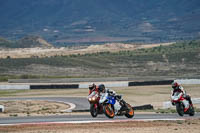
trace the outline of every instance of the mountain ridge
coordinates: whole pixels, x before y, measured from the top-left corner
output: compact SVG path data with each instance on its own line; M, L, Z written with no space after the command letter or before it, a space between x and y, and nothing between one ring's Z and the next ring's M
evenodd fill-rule
M0 48L28 48L41 47L45 48L49 47L53 47L53 45L49 43L45 40L39 36L38 36L28 35L30 36L26 36L16 41L11 41L6 39L2 37L0 37Z
M34 1L20 0L16 1L10 0L0 2L0 12L5 12L0 14L1 21L0 22L0 36L8 37L11 39L21 38L29 34L36 34L43 37L48 41L52 43L61 44L89 42L113 42L117 41L150 42L167 42L177 40L184 40L196 38L200 37L200 8L200 0L154 0L150 1L142 0L89 0L85 1L79 0L49 0L45 1L35 0ZM92 38L85 41L83 41L83 38ZM105 38L113 38L109 40L104 39ZM103 38L103 39L99 40L95 38ZM77 40L75 41L69 41L71 40Z

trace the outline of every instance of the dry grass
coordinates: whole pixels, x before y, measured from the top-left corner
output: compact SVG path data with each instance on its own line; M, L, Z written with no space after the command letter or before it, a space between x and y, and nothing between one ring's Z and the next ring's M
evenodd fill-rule
M107 51L114 52L126 50L132 50L144 48L149 48L156 47L161 45L166 46L166 45L170 45L173 43L162 43L158 44L140 45L132 44L114 43L107 43L109 44L101 45L92 45L87 47L85 46L79 46L71 48L64 47L60 48L24 48L6 49L0 49L0 58L8 58L6 57L15 58L29 58L37 56L38 57L45 57L58 56L62 56L76 54L83 54L90 53L103 52Z
M15 116L13 117L22 116L35 116L52 115L61 114L63 113L62 110L66 110L67 109L71 106L63 103L62 103L47 101L43 101L39 100L35 101L30 100L26 100L20 101L22 100L18 100L16 101L0 101L0 105L4 105L5 107L5 111L4 113L0 113L0 117L4 117Z

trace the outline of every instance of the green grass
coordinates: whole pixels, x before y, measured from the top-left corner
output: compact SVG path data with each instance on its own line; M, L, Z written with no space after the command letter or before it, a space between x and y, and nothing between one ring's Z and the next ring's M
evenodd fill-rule
M50 79L65 78L88 78L90 77L82 76L64 76L60 75L62 76L57 75L53 76L43 75L36 75L25 74L21 75L0 75L0 82L7 82L9 78L10 79ZM94 77L96 76L91 76Z
M20 93L28 92L30 90L0 90L0 97L9 96L14 96Z
M200 108L193 107L195 108L195 112L200 112Z
M178 120L177 122L176 120L177 124L184 124L185 121Z
M164 114L169 113L177 113L176 110L177 109L158 109L153 111L157 112L155 113L160 113Z
M11 114L8 116L13 117L18 117L18 114Z

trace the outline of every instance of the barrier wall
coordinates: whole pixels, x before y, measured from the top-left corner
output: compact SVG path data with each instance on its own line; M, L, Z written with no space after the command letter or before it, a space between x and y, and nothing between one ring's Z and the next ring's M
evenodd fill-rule
M151 85L168 85L172 83L174 81L172 80L164 80L162 81L150 81L136 82L129 82L128 86L138 86Z
M200 84L200 79L177 79L173 81L180 83L178 84Z
M103 83L106 87L110 88L108 87L128 87L128 81L126 82L107 82L96 83L94 84L98 85ZM79 86L79 88L88 88L88 86L92 83L80 83Z
M61 85L30 85L30 89L73 89L71 88L75 89L78 89L79 87L79 85L77 84L65 84Z
M0 90L6 90L13 89L17 90L21 89L25 90L30 89L30 85L0 85Z
M89 83L84 82L83 83L67 84L66 83L58 84L53 83L51 84L40 83L32 85L28 84L25 85L21 84L5 84L7 85L0 84L0 90L11 89L45 89L73 89L84 88L88 88L88 87L92 82L87 82ZM169 85L175 80L164 80L160 81L151 81L135 82L121 81L103 82L104 81L96 83L98 85L103 83L106 87L120 87L137 86L154 85ZM181 84L200 84L200 79L177 79L175 81Z

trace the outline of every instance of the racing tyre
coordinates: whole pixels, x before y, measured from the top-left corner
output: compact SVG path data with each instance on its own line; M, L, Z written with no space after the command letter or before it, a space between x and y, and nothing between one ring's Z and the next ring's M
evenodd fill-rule
M184 116L184 105L182 103L178 103L177 105L176 103L176 108L177 112L180 116Z
M195 112L194 107L190 106L190 109L189 116L194 116Z
M95 104L91 104L90 107L90 112L92 116L93 117L97 117L98 113L98 109L99 108L95 107Z
M111 104L106 104L105 106L104 104L103 111L104 109L104 114L109 118L114 118L115 115L114 110Z
M128 110L125 115L127 118L132 118L134 115L134 111L131 105L126 103L126 105L128 108Z

